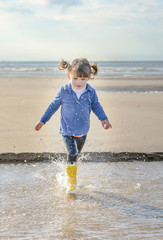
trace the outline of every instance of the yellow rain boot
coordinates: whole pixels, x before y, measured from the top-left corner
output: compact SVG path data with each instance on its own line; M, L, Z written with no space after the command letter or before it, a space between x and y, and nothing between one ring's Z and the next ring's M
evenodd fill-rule
M77 180L76 182L77 169L77 165L68 165L66 166L67 180L67 193L71 193L75 194L76 192L76 184Z

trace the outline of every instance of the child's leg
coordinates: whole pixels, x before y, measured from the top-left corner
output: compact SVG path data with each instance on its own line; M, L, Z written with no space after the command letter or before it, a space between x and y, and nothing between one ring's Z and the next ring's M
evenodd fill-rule
M77 160L78 149L77 148L77 144L74 137L72 136L63 136L63 140L66 146L68 152L68 156L67 163L68 163L66 167L67 181L67 193L75 193L76 185L77 167L77 166L78 165L74 164Z
M67 149L68 153L68 157L67 161L72 164L77 161L77 154L80 153L83 147L86 140L87 135L85 135L81 137L67 136L62 136L63 138L63 140Z
M86 139L86 135L83 136L78 138L79 137L69 136L62 136L68 152L68 165L66 166L67 180L67 193L75 193L76 185L77 167L77 165L73 165L77 160L77 154L80 153L84 145Z
M78 153L80 153L85 143L87 135L85 135L81 137L75 137L75 138L77 145Z
M72 136L62 136L63 138L63 140L67 149L68 153L68 157L67 162L71 164L72 164L77 161L77 155L78 153L77 144L74 137Z

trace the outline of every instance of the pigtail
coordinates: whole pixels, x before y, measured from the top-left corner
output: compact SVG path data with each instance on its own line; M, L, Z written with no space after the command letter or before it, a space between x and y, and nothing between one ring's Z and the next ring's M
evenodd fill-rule
M97 63L93 63L91 66L92 69L91 72L94 76L97 75L98 70L98 66L97 68L98 64Z
M60 63L59 63L61 67L60 66L59 70L64 70L69 67L69 64L65 61L62 59Z
M79 77L89 77L97 75L98 70L97 63L93 63L91 66L87 59L83 58L78 58L80 59L74 59L70 64L62 59L60 63L58 64L60 65L59 70L63 70L67 69L67 73L74 72Z

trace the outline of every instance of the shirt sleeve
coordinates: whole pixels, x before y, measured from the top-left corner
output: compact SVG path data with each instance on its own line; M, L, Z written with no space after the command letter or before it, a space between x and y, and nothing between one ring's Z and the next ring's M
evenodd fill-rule
M91 106L92 108L92 110L96 116L97 116L100 121L108 120L108 119L99 101L95 90L94 93L94 94Z
M61 102L61 89L60 89L55 98L49 105L44 113L41 118L40 121L44 123L45 124L48 120L49 122L49 120L52 116L58 109L62 103Z

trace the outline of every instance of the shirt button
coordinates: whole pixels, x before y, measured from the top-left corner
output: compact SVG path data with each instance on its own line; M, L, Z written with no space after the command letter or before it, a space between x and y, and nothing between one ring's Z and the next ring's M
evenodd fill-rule
M83 110L84 109L80 110L83 111Z

